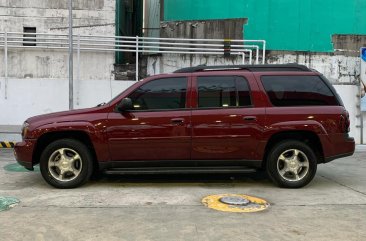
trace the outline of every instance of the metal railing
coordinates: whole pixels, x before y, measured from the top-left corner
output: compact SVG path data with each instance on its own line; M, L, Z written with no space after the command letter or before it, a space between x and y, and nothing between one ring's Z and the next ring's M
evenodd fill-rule
M138 80L139 58L140 53L148 54L151 53L182 54L225 55L228 50L231 55L238 55L242 56L242 64L248 59L249 64L259 64L260 58L262 63L265 63L266 40L238 40L216 39L196 39L168 38L117 36L87 35L73 35L73 49L77 52L76 63L77 68L76 77L80 81L80 51L131 52L135 53L136 61L136 80ZM7 85L8 71L8 58L7 54L9 49L19 48L28 49L68 49L69 39L68 34L42 33L4 32L0 32L0 47L4 47L4 55L5 85ZM225 49L229 46L229 50Z

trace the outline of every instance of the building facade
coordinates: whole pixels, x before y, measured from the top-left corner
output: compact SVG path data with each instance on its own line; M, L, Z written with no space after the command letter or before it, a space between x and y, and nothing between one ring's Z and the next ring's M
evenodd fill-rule
M243 39L265 39L267 44L266 55L266 63L295 63L304 64L319 71L331 80L344 101L351 117L351 134L359 144L364 142L366 118L365 112L360 111L360 83L361 69L360 48L366 46L366 22L364 18L365 1L351 0L346 2L339 0L326 0L322 1L312 0L307 1L295 0L285 0L281 1L271 0L267 1L261 0L238 0L234 1L216 0L207 1L201 0L164 0L164 21L171 21L238 18L247 18L247 22L244 26Z
M52 112L65 110L69 109L68 60L68 36L69 16L67 0L0 0L0 104L2 111L0 118L0 125L21 125L24 120L30 116ZM73 0L74 69L74 108L89 107L109 100L132 83L114 81L114 71L115 55L114 51L83 50L77 53L77 45L78 39L89 39L88 35L101 36L114 36L116 29L115 19L116 15L116 0ZM5 48L5 37L7 41Z
M351 135L355 136L358 143L364 143L364 128L366 117L360 109L360 91L361 61L359 54L360 47L366 46L366 22L363 16L363 11L366 7L366 1L353 0L347 1L333 0L315 1L285 0L281 1L271 0L239 0L233 1L212 0L73 0L73 17L74 47L77 48L77 39L87 39L93 34L95 41L102 41L97 37L130 36L167 37L179 37L194 38L200 36L207 38L228 38L214 29L207 35L199 34L200 24L208 20L229 21L224 19L245 19L243 26L232 35L247 40L266 40L265 63L297 63L306 65L319 71L331 80L342 97L351 116ZM67 48L68 18L68 0L0 0L0 63L7 61L7 68L0 64L0 103L3 113L0 117L0 125L19 125L29 116L68 109L68 52ZM84 50L74 54L74 86L74 108L88 107L108 100L124 89L131 85L134 81L121 81L115 80L120 74L117 70L120 64L122 69L135 69L135 57L133 53L118 52L110 51ZM178 68L201 64L241 64L241 56L225 58L221 55L149 54L141 54L139 64L145 68L145 74L149 75L173 71ZM179 26L186 21L197 21L190 28L190 37L174 33L174 27L167 30L166 26ZM52 46L58 48L39 48L42 41L46 47L48 41L53 42ZM6 57L4 42L6 31L8 43ZM111 43L98 42L101 50ZM28 33L27 41L17 39L16 36L24 36ZM54 44L64 37L63 44ZM47 33L52 35L36 35L40 33ZM40 37L36 41L31 36Z

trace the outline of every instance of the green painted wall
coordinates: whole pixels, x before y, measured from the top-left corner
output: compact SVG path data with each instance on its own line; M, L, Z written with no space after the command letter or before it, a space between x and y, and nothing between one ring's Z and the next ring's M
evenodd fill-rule
M306 51L329 52L333 51L331 40L332 34L366 34L366 0L259 0L164 0L164 17L166 21L181 20L217 19L234 18L248 18L248 24L244 26L245 39L265 39L268 44L268 49L273 50L289 50Z

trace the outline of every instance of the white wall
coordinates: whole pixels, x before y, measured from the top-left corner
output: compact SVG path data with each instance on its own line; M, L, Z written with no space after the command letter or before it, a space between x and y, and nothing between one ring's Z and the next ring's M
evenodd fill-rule
M24 27L36 27L38 32L50 32L67 33L68 21L68 0L0 0L0 31L22 32ZM75 34L82 33L91 34L90 28L93 28L93 34L103 34L114 35L115 11L115 0L73 0L73 22Z
M356 142L356 143L360 144L361 142L361 125L360 112L359 105L356 103L359 103L359 86L355 85L333 85L338 93L342 99L346 108L349 113L350 117L350 136L354 137Z
M172 54L165 54L161 56L149 56L147 60L147 75L151 75L163 73L169 73L181 68L194 66L201 65L209 65L213 66L218 65L237 65L242 64L242 56L236 56L229 58L223 58L223 55L194 55ZM249 64L249 60L247 57L245 64Z
M1 109L0 120L0 125L19 125L30 116L68 109L68 50L8 48L8 81L5 85L4 52L2 47L0 47L0 105ZM68 1L50 0L0 0L0 32L23 32L23 27L36 27L37 33L68 34ZM74 56L75 108L90 107L102 102L107 101L133 83L128 81L115 81L113 72L114 52L92 52L82 51L80 57L80 80L76 79L78 66L76 52ZM73 34L78 35L104 35L111 36L115 35L115 0L94 0L90 1L80 0L73 0Z
M19 79L24 78L34 78L38 79L47 78L67 78L68 74L68 54L67 50L51 50L29 49L10 49L8 52L8 76L11 78L15 78ZM74 78L76 78L79 66L80 68L80 79L90 80L91 79L97 80L98 79L114 79L113 69L114 70L114 52L92 52L82 51L80 55L80 65L78 66L76 50L75 50L73 63L74 69ZM4 67L4 53L2 48L0 46L0 78L5 76L3 65Z
M23 32L23 27L36 27L36 33L68 34L68 1L64 0L0 0L0 32ZM8 53L8 76L12 78L66 78L68 77L68 50L36 49L26 48L9 48ZM73 35L90 35L115 36L115 0L73 0ZM113 72L114 56L114 52L93 52L81 51L80 78L85 80L96 79L112 79L114 76ZM5 77L4 62L4 54L3 47L0 47L0 77ZM74 59L74 72L76 77L77 60L75 52ZM9 43L9 45L21 45L21 43Z
M326 76L328 78L335 83L358 83L360 76L360 57L355 57L342 55L318 54L309 55L305 53L293 53L281 54L279 53L275 55L273 54L267 56L266 63L269 64L276 64L295 63L302 64L315 69ZM229 58L225 58L221 55L187 55L165 54L162 56L152 56L148 57L147 74L150 75L161 73L167 73L172 72L177 69L187 67L199 65L225 65L242 64L242 56L234 56ZM245 60L245 64L249 64L248 55Z
M69 102L68 79L8 79L7 90L7 98L5 98L5 80L0 78L0 104L1 108L0 125L21 125L26 118L36 115L59 111L68 110ZM95 106L102 102L107 102L135 82L133 81L96 80L84 80L79 82L75 82L74 99L74 107L75 109Z

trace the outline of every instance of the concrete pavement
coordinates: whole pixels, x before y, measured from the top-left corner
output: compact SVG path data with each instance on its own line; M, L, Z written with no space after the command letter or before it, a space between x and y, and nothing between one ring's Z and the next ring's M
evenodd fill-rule
M100 181L92 181L80 188L69 190L61 190L50 187L43 180L39 172L6 172L3 167L15 161L11 149L0 149L0 196L14 196L22 202L17 206L7 211L0 212L0 240L167 240L321 240L366 240L366 151L359 147L354 156L337 160L319 167L316 177L311 184L304 188L294 190L277 188L261 173L241 175L216 175L104 176ZM271 207L266 211L255 213L225 213L208 209L201 204L201 199L208 195L222 193L246 194L262 198L271 203Z

